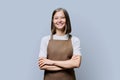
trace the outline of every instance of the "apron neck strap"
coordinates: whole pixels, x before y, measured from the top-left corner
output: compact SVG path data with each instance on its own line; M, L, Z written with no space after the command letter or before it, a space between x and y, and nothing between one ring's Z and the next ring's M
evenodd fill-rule
M70 34L68 34L68 40L71 39L72 35ZM53 34L50 35L50 40L53 40Z

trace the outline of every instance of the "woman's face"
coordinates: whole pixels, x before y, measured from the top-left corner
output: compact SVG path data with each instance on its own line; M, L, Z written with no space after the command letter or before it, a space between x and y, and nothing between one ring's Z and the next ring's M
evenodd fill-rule
M56 29L61 30L63 30L66 25L66 19L64 14L62 10L57 12L56 12L53 18L53 23L56 28Z

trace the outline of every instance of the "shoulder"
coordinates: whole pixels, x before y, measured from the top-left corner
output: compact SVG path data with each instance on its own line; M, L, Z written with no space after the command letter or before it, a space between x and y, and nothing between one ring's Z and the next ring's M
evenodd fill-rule
M71 41L72 39L73 44L75 42L80 42L80 39L76 36L72 36Z
M47 36L44 36L40 39L43 40L50 39L50 35L45 35Z
M49 40L50 39L50 35L46 35L48 36L44 36L41 38L41 42L45 42Z

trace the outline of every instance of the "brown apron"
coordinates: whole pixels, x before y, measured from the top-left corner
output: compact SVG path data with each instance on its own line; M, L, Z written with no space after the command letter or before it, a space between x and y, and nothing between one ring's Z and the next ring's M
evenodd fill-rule
M71 37L67 40L53 40L53 36L51 36L51 39L49 41L47 51L47 58L51 60L57 60L61 61L68 60L71 58L73 54L73 50L71 41ZM44 76L44 80L76 80L75 75L73 67L72 69L68 69L57 71L51 71L45 70Z

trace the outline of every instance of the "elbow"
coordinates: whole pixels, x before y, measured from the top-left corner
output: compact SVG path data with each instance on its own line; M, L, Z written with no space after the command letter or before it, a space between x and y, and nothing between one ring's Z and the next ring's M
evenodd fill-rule
M75 62L75 68L79 68L81 65L81 57L78 62Z
M73 67L78 68L80 67L80 63L76 63L78 64L74 64L76 65Z
M75 61L72 65L72 68L79 68L80 67L80 63L76 62Z
M79 68L81 64L81 62L82 56L78 56L80 55L76 56L73 56L71 60L73 61L73 67L75 68Z
M79 64L75 67L78 68L80 67L80 64Z

